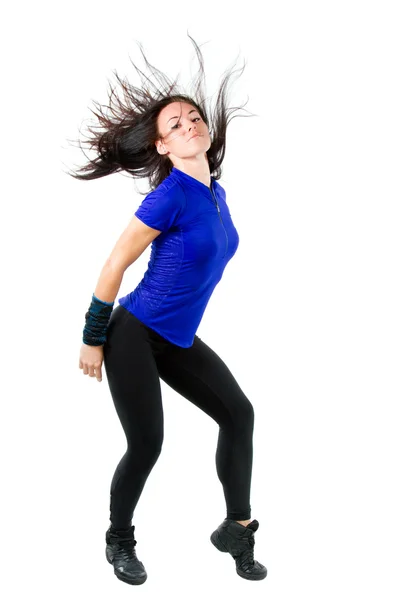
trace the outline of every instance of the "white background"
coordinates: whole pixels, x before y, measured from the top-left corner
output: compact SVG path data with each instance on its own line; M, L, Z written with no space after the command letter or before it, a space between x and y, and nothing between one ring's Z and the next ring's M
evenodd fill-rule
M399 341L400 337L399 232L399 25L394 2L314 1L245 2L97 2L21 2L4 12L2 43L2 312L3 316L1 432L2 460L2 585L6 598L49 598L172 597L181 599L210 597L328 600L360 598L394 600L400 598L399 567ZM252 516L260 522L254 556L269 568L266 580L252 583L237 576L233 559L213 548L208 537L226 516L222 489L215 470L216 423L162 382L165 434L162 454L150 475L135 512L137 552L148 572L148 581L136 590L117 580L105 557L105 532L109 524L109 488L114 471L127 446L110 394L104 369L101 384L78 369L84 317L103 264L143 198L136 192L132 178L120 174L85 183L65 175L65 167L85 163L85 156L67 143L92 116L93 100L105 103L113 69L136 85L141 83L129 59L146 69L136 42L141 41L149 61L173 79L181 71L184 85L199 65L187 32L202 46L209 94L215 94L222 73L237 60L237 66L247 63L244 73L230 89L231 106L243 105L258 116L233 119L229 125L222 180L241 243L208 305L197 334L223 358L255 408ZM150 249L125 274L118 298L133 290L146 270Z

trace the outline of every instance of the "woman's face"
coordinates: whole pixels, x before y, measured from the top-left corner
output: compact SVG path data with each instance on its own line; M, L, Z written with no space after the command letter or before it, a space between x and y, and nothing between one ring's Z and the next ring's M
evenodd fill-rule
M156 146L159 153L168 155L174 165L179 164L179 159L191 158L204 155L211 145L211 141L208 128L197 109L193 105L183 102L173 102L162 109L158 116L157 122L160 139L156 141Z

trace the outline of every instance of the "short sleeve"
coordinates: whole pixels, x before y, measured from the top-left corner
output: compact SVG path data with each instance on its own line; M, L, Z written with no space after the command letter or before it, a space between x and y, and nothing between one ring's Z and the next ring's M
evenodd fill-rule
M142 221L148 226L163 232L169 230L177 221L183 209L185 200L184 196L181 192L179 186L175 185L168 189L157 188L148 194L144 199L139 207L135 212L135 216Z

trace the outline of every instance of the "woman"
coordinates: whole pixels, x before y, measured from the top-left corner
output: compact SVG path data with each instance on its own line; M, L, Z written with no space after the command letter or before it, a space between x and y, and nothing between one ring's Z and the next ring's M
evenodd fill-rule
M112 399L126 436L128 448L117 467L110 488L110 526L106 533L106 556L118 578L129 584L141 584L148 578L143 563L136 557L133 514L147 479L160 454L163 440L163 414L160 379L213 418L219 426L216 466L226 499L227 517L211 535L211 541L219 551L230 553L236 563L236 571L243 579L258 580L266 577L267 569L254 558L254 534L260 523L251 518L250 497L254 409L225 364L196 334L207 304L228 263L237 250L239 238L227 206L225 190L218 182L224 155L229 112L225 105L225 89L229 73L221 85L213 118L209 119L200 79L193 96L183 94L148 62L141 49L147 65L164 80L164 89L135 88L117 77L123 88L126 105L117 96L112 118L95 112L104 131L95 133L89 143L98 155L72 176L81 179L94 179L125 170L134 177L148 177L151 188L113 249L102 270L86 318L79 363L84 374L102 380L101 369L103 358ZM119 306L113 307L125 271L151 243L151 253L148 269L134 291L119 299ZM204 74L201 52L192 38L199 60L202 78ZM210 121L216 130L210 134Z

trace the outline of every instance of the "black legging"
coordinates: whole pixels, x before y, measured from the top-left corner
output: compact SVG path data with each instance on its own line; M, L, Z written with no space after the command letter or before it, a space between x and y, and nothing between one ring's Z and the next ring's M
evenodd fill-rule
M182 348L170 342L145 325L120 304L111 313L104 350L104 364L110 390L116 410L127 439L127 450L117 466L110 488L110 520L113 527L119 529L130 528L134 511L148 477L160 454L163 441L163 413L160 378L176 391L201 409L216 421L219 426L219 434L216 455L217 474L222 484L227 508L227 518L238 520L251 519L250 492L253 455L253 445L254 409L225 364L197 335L191 348Z

